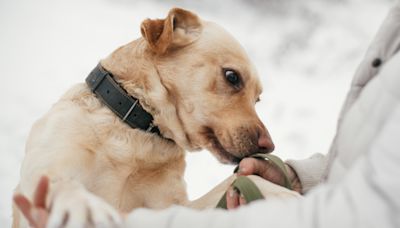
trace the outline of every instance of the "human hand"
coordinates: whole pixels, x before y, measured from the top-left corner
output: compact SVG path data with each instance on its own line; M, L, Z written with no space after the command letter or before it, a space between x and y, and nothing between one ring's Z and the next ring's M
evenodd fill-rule
M77 228L80 227L120 227L122 223L122 218L118 211L104 200L86 189L85 187L78 183L65 182L58 185L52 192L50 213L47 225L48 228L71 227Z
M47 177L43 176L40 180L35 191L33 202L34 203L30 202L28 198L21 194L16 194L13 199L15 203L29 223L30 227L37 228L45 228L47 223L49 213L46 209L46 199L48 192L49 184L49 180Z
M81 189L74 189L64 188L57 193L52 202L51 211L46 207L46 199L49 192L49 178L42 176L36 188L34 196L33 203L25 196L21 194L17 194L13 197L15 203L29 223L30 227L36 228L53 227L120 227L122 220L121 215L103 200Z
M245 176L254 174L259 176L269 181L278 185L284 186L285 179L283 173L273 164L269 161L260 159L252 158L246 158L241 161L239 165L239 169L236 175L243 175ZM246 204L245 199L232 187L228 189L228 194L226 194L227 208L232 209L237 208L238 206ZM285 166L288 172L289 179L291 182L294 191L301 193L301 189L302 189L300 181L296 173L289 165L285 164Z

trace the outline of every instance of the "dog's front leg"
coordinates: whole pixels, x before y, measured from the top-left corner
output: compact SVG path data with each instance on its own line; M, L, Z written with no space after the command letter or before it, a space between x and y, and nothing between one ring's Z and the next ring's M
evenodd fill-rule
M50 185L51 190L49 197L50 216L48 222L47 227L114 227L118 227L121 222L120 214L110 205L100 198L86 190L83 185L77 182L69 181L58 181Z

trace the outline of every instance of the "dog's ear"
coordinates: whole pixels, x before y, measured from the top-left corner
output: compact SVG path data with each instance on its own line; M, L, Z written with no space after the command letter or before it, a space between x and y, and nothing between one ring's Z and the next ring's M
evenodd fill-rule
M175 48L184 46L189 44L193 42L198 39L200 35L202 30L202 26L201 21L198 16L191 12L178 8L174 8L169 11L167 18L163 20L159 19L152 20L148 19L142 22L141 29L142 36L145 38L151 49L155 52L159 54L163 54L170 48Z

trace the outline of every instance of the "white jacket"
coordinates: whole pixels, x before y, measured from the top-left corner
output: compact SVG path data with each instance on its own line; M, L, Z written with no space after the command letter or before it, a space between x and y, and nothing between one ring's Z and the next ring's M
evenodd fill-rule
M126 227L145 228L155 227L159 228L168 227L214 227L218 228L231 227L301 227L305 228L318 227L355 227L400 227L400 51L400 1L390 12L381 29L368 51L355 76L350 90L338 121L337 133L328 156L316 155L309 159L301 161L287 161L298 173L304 189L307 193L304 198L285 201L260 201L230 212L219 210L196 211L181 207L174 207L158 212L145 209L137 209L126 218Z

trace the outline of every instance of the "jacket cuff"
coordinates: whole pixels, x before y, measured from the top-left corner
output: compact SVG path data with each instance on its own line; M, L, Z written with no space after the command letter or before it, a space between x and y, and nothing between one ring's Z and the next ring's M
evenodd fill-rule
M313 154L310 158L302 160L288 160L284 162L289 165L296 173L301 183L302 187L302 193L304 194L308 192L312 188L323 181L323 178L327 163L327 156L320 154Z

